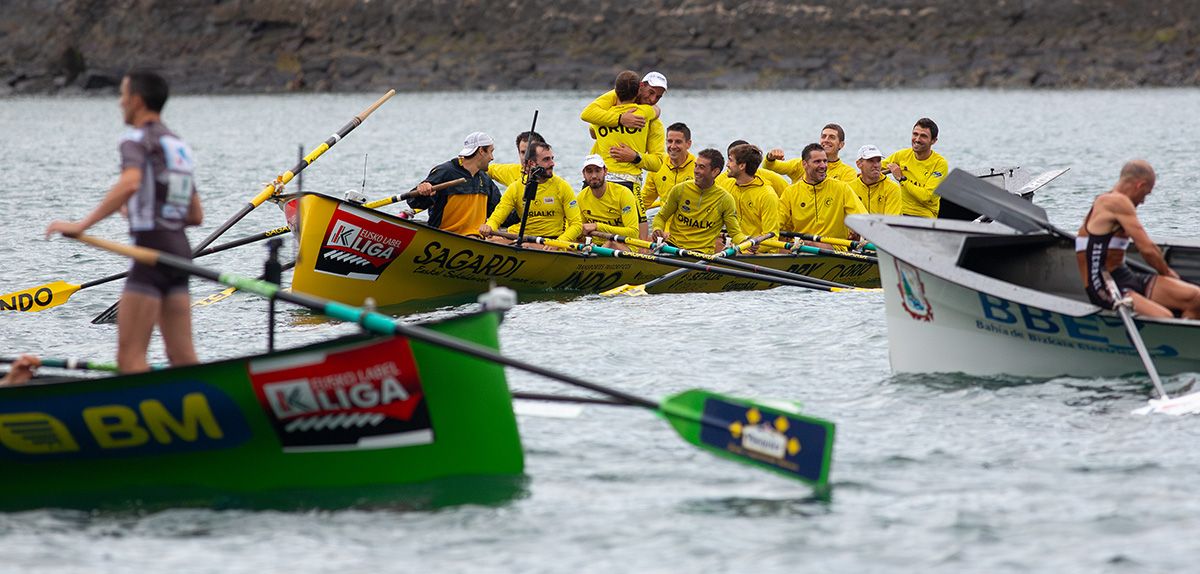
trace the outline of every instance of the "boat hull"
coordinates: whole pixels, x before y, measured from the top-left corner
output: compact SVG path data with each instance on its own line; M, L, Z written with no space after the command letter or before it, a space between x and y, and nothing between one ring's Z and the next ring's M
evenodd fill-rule
M7 510L40 507L101 508L135 505L271 507L322 507L374 502L424 506L504 499L521 486L524 459L502 367L409 339L357 336L259 356L132 375L0 388L0 507ZM496 348L498 315L486 312L428 325L432 329Z
M471 301L494 282L525 294L556 293L596 293L626 284L642 284L677 269L645 260L604 258L575 253L526 249L461 236L318 194L306 193L284 198L284 209L293 230L298 230L299 250L292 282L292 289L358 306L370 298L379 306L419 309ZM803 254L738 257L754 264L862 287L879 286L878 265L832 257ZM748 280L716 273L690 272L652 287L650 293L714 292L763 289L779 286L773 282Z

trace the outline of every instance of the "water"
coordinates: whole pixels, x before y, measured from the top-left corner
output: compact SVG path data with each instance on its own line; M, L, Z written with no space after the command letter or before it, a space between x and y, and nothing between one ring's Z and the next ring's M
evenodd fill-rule
M98 515L52 510L0 515L0 572L228 572L433 569L450 572L783 571L884 572L1149 572L1187 570L1200 549L1195 478L1200 468L1197 419L1129 417L1152 391L1144 379L1057 379L1049 381L890 375L882 295L816 293L781 287L773 291L534 302L512 310L501 329L504 352L652 398L697 386L734 395L800 399L811 413L838 423L831 501L818 501L800 484L700 453L646 411L591 406L577 419L521 418L529 481L521 497L499 506L468 506L426 511L366 510L297 513L190 510ZM937 149L961 167L1073 168L1037 198L1056 224L1074 229L1094 195L1110 187L1123 160L1144 156L1159 170L1159 185L1141 214L1153 237L1185 236L1194 230L1194 141L1200 122L1194 89L1114 92L672 92L662 103L666 121L685 121L694 129L694 151L740 138L795 154L831 120L846 127L848 159L865 142L889 151L905 146L914 119L930 115L942 126ZM115 99L42 98L0 100L0 259L0 293L61 279L79 284L125 267L116 257L60 238L45 242L41 234L51 218L79 219L96 204L117 175L116 141L122 129ZM540 108L539 129L556 147L561 175L577 174L589 142L576 114L593 94L538 93L398 95L305 172L304 188L333 192L362 187L364 156L371 199L404 191L457 150L465 133L481 128L498 138L498 161L516 161L510 141ZM165 121L195 147L207 220L191 237L197 242L294 162L299 141L309 150L377 98L377 94L323 96L180 97L168 103ZM118 282L78 292L66 305L39 314L7 314L0 318L0 351L107 359L115 352L115 328L87 323L116 298ZM265 348L263 301L243 294L195 313L198 352L207 360ZM289 347L353 330L289 311L281 320L278 343ZM258 274L264 250L256 245L205 258L205 265L246 274ZM278 211L265 205L224 236L230 239L282 225ZM510 370L510 384L521 390L565 391L560 385ZM115 216L92 229L99 236L124 239L124 221ZM193 281L197 297L221 289ZM156 340L152 360L165 359Z

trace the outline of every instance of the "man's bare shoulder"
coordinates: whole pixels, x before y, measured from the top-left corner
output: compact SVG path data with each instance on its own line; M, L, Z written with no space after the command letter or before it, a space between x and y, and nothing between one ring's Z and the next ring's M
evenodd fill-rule
M1112 213L1131 213L1136 211L1134 204L1128 197L1120 193L1112 192L1108 192L1098 196L1094 202L1094 210L1103 210Z

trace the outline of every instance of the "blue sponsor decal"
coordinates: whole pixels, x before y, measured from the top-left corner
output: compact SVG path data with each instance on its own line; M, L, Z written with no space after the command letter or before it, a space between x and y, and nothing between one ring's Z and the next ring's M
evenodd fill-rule
M236 403L217 387L198 381L177 381L128 389L88 392L64 396L0 402L0 459L31 460L126 457L232 448L247 441L252 436L249 427Z
M978 293L981 310L986 321L976 320L976 329L996 334L1043 344L1086 351L1136 356L1137 352L1135 347L1121 343L1129 341L1120 318L1102 315L1092 315L1073 317L1009 301L983 293ZM1165 343L1147 350L1153 355L1160 357L1179 357L1179 350ZM1124 341L1114 341L1102 333L1104 328L1119 329Z
M821 481L829 430L827 426L801 417L763 410L713 398L705 400L703 416L705 420L716 423L701 425L701 443L741 456L747 457L812 482Z

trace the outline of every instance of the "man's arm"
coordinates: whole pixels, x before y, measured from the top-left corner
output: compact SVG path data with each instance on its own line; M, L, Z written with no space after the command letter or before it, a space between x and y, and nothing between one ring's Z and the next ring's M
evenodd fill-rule
M674 188L668 193L662 206L653 219L652 226L653 233L664 237L668 236L665 231L667 223L670 219L675 214L678 207L678 198L681 194ZM680 186L687 184L679 184Z
M621 227L600 223L596 223L597 229L604 232L635 238L639 236L639 225L637 211L635 204L637 200L632 192L623 186L615 186L623 192L619 196L618 204L621 211ZM590 193L587 189L582 193Z
M78 222L52 221L45 231L47 237L57 232L69 236L81 234L93 225L119 210L140 187L143 171L138 167L128 167L123 169L117 181L97 206L86 216ZM193 202L198 202L197 196L193 194Z
M884 174L884 182L881 186L882 190L887 196L884 203L884 214L889 215L901 215L903 211L903 193L898 184L893 181L886 179L886 174Z
M612 111L611 108L617 105L619 101L616 96L615 90L611 90L598 97L584 108L580 116L581 120L587 123L601 126L612 127L620 125L621 113Z
M493 230L501 229L505 220L509 214L516 210L520 213L518 206L524 193L524 185L519 181L510 185L503 193L498 204L486 221L485 225L489 227Z
M803 167L803 161L799 158L795 158L790 160L778 159L777 160L767 159L762 163L764 167L776 173L788 176L792 183L802 181L805 175Z
M727 193L721 200L723 207L723 222L726 232L732 240L735 245L746 240L748 236L742 231L735 201L732 196Z
M791 212L792 198L796 194L795 188L790 186L784 192L780 198L779 207L779 231L794 231L792 224L792 216Z
M575 241L579 239L582 228L582 219L577 200L572 192L569 184L564 180L558 178L557 190L558 200L563 206L564 214L566 221L563 233L557 239L567 241Z
M667 160L665 144L665 129L661 121L657 119L653 119L650 123L647 144L647 153L642 154L641 163L637 166L653 174L660 170Z
M1178 274L1167 264L1161 250L1151 239L1136 214L1136 208L1128 198L1114 194L1106 194L1101 200L1103 204L1129 236L1138 249L1139 253L1145 261L1161 275L1178 278Z

